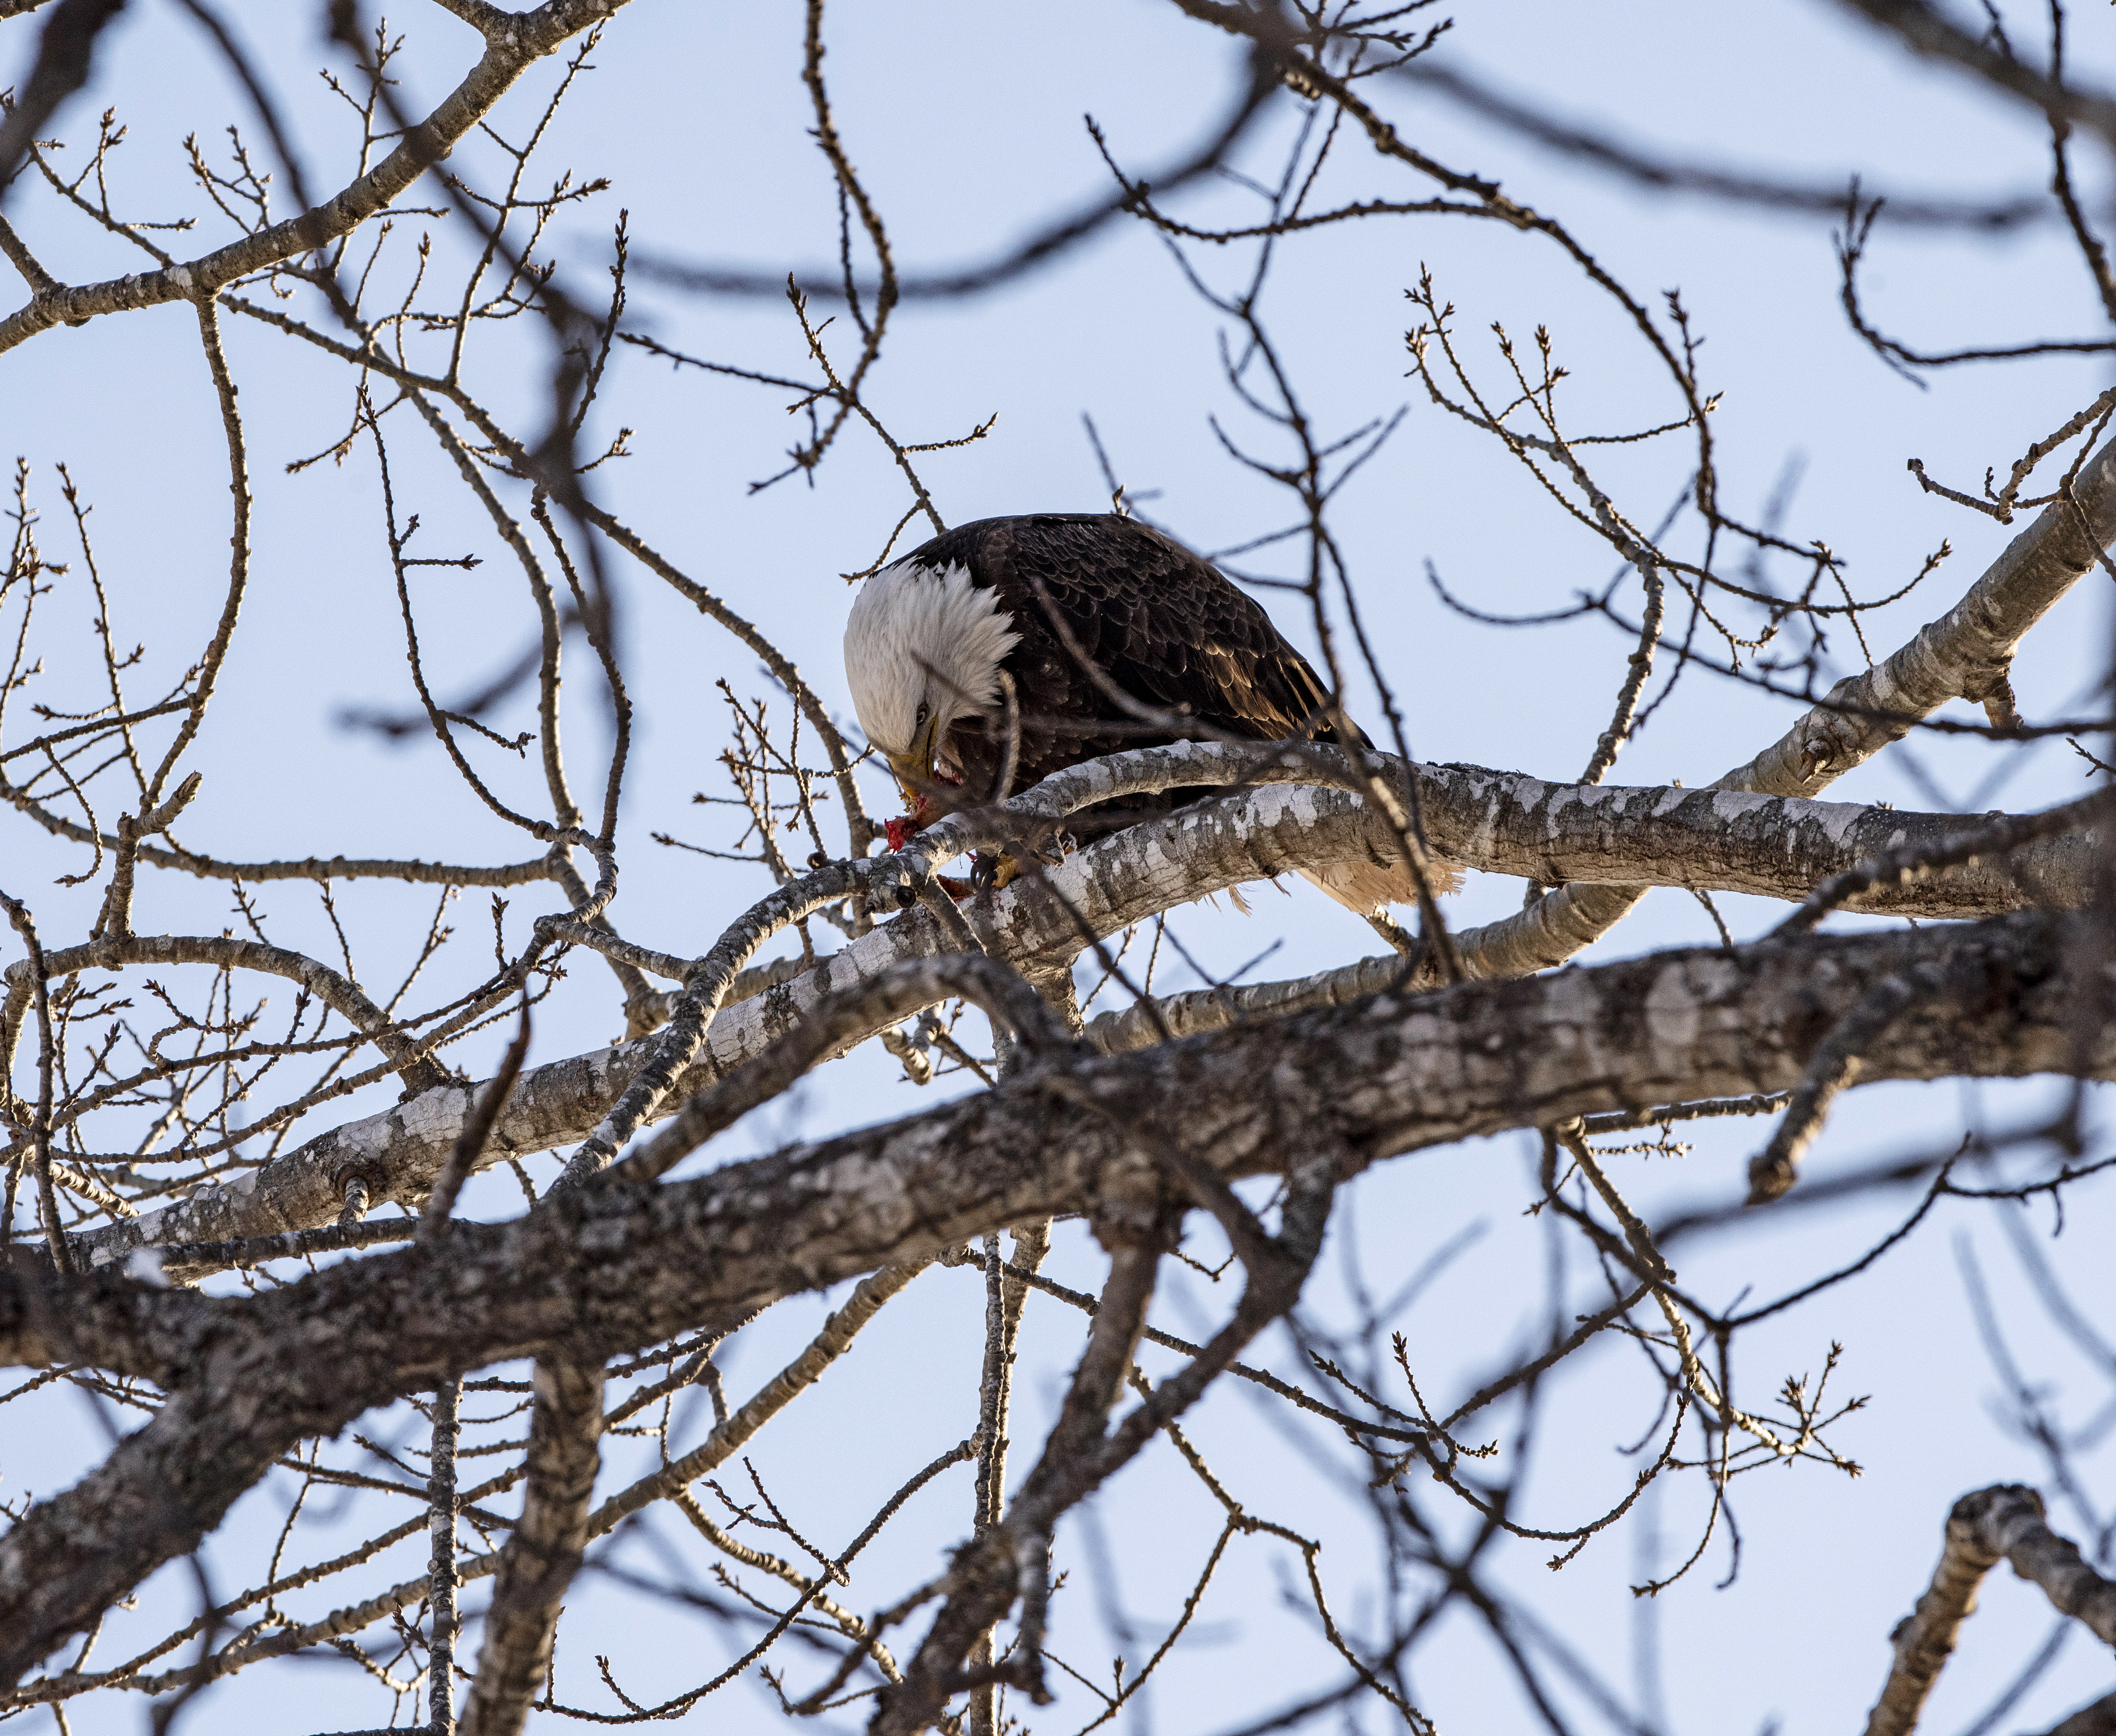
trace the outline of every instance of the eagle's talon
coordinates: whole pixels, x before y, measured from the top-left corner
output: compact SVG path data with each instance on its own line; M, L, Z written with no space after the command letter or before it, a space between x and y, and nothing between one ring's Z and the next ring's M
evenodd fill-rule
M971 879L973 888L980 893L1004 889L1019 872L1019 865L1014 857L1005 854L990 855L981 852L973 857Z

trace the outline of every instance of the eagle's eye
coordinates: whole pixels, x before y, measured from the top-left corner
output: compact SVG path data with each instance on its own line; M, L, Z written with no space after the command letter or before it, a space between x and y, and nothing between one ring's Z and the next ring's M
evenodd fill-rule
M927 702L922 700L918 708L916 716L916 724L922 727L926 722L930 714L930 705Z

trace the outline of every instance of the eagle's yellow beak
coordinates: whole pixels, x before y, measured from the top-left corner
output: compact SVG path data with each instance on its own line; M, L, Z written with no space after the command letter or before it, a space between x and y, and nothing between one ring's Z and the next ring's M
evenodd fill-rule
M890 754L886 757L904 793L907 811L915 811L936 784L935 760L937 746L938 715L931 715L920 725L909 749L903 755Z
M916 808L918 785L927 778L927 772L922 769L912 755L888 755L890 765L903 792L907 810Z

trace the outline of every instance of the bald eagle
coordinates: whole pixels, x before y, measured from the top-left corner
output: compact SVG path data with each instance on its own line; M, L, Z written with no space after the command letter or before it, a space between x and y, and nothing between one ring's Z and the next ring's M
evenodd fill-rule
M1081 664L1083 655L1124 693L1232 735L1255 740L1340 739L1327 720L1328 692L1304 657L1280 635L1263 610L1204 560L1161 532L1119 514L1040 514L982 520L945 532L865 581L850 611L843 645L847 678L860 724L904 786L910 820L890 823L893 844L941 811L932 798L941 786L959 786L964 806L1005 799L1056 771L1101 755L1175 739L1143 730ZM1405 867L1359 861L1303 872L1336 900L1365 916L1415 898ZM1010 788L997 788L1006 750L1000 671L1014 681L1020 716L1019 757ZM1084 820L1091 832L1140 817L1138 807ZM1081 655L1075 655L1051 625L1044 599L1063 621ZM1213 792L1174 791L1163 807Z

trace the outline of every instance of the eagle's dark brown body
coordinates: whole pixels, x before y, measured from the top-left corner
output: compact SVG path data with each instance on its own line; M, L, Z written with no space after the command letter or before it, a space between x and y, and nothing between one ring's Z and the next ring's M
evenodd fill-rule
M1183 710L1208 728L1249 739L1336 738L1322 717L1329 703L1324 685L1258 605L1205 561L1160 532L1117 515L1043 514L984 520L952 529L912 553L906 563L934 570L964 566L976 586L996 592L1021 639L1000 664L1014 680L1022 719L1019 761L1012 791L996 790L1005 744L998 719L972 716L956 722L945 742L945 756L960 769L966 801L978 803L1019 792L1051 773L1100 755L1178 738L1144 728L1097 684L1051 627L1044 599L1062 619L1080 651L1124 692L1156 707Z

